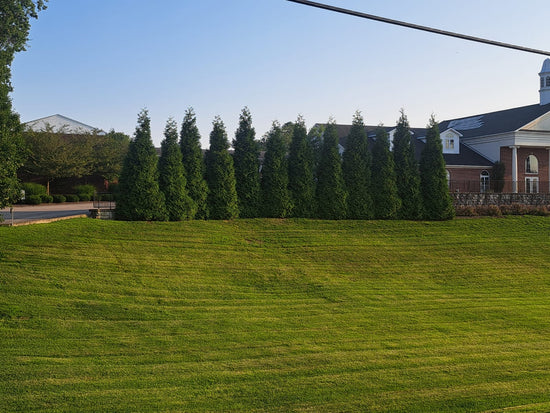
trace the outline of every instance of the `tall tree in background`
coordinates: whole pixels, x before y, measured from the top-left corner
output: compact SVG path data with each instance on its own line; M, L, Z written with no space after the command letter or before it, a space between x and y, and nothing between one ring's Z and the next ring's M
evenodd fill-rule
M233 156L239 209L239 216L243 218L255 218L259 216L260 202L260 194L259 153L258 144L255 140L255 131L252 125L252 118L249 109L245 107L242 111L240 116L238 129L237 129L233 143L234 152Z
M182 154L182 161L184 166L187 183L187 190L189 195L196 205L196 213L194 218L199 219L208 219L208 213L207 201L208 191L208 187L204 177L205 171L204 159L200 142L200 134L196 124L196 117L193 109L188 107L183 120L180 135L180 146Z
M10 205L19 199L20 189L17 177L17 169L23 164L24 158L22 131L19 115L13 112L9 95L12 90L11 81L11 65L16 53L25 50L30 28L30 18L38 18L38 12L45 9L47 0L1 0L0 5L0 208Z
M449 194L448 185L446 174L445 163L442 152L442 145L440 137L438 124L433 116L430 119L426 136L426 144L421 155L420 166L421 190L425 215L425 219L436 220L445 220L454 218L454 209L451 198Z
M283 218L289 216L292 207L290 197L288 190L288 174L287 149L280 125L275 121L267 136L265 157L262 169L261 183L262 205L262 216L272 218Z
M317 175L316 196L317 212L317 216L322 219L346 219L347 194L345 188L342 172L342 162L338 147L338 135L335 123L333 121L329 121L324 132Z
M169 119L166 124L164 135L165 139L161 143L161 154L158 165L159 171L159 186L165 198L165 205L169 221L178 221L190 219L195 215L196 209L196 205L187 193L185 171L182 161L182 156L178 142L177 124L173 119Z
M108 181L115 181L119 178L124 160L127 153L130 141L130 137L123 133L112 130L104 136L98 136L95 140L93 147L94 161L94 172L98 174Z
M153 221L157 220L164 221L167 217L163 195L159 188L158 160L156 151L151 138L150 121L147 111L142 109L138 117L138 123L134 137L130 143L120 176L119 195L117 200L115 213L117 219L135 221Z
M304 119L299 117L293 128L292 140L290 145L289 156L289 190L293 206L292 216L296 217L307 218L312 217L315 210L315 196L313 166L314 168L313 152L311 147L307 138L307 132Z
M393 140L393 152L398 193L402 203L397 216L402 219L416 220L421 219L423 215L422 208L422 199L420 191L420 178L418 164L415 155L415 147L408 121L403 109L402 110L397 125Z
M206 178L209 189L208 198L208 203L209 217L212 219L232 219L238 217L239 213L233 160L228 151L229 145L225 126L220 118L216 117L213 123L213 129L210 135L210 147L206 154Z
M361 114L358 110L354 115L352 125L349 136L347 137L346 146L343 156L343 174L344 180L348 194L347 203L348 218L353 219L371 219L374 217L372 196L371 195L371 155L368 149L368 143L363 118Z
M397 188L393 157L390 150L390 146L389 137L386 131L380 126L376 133L376 138L372 152L373 159L372 166L372 193L374 208L374 214L376 219L395 219L401 205Z

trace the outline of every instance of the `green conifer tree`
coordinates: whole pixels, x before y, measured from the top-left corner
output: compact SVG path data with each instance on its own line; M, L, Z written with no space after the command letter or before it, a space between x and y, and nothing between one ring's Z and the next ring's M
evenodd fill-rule
M373 158L372 167L372 192L375 218L380 219L395 219L402 203L398 195L393 157L390 151L390 145L388 133L380 126L376 132L376 139L374 144L372 154Z
M158 157L151 138L150 119L146 110L142 110L138 117L138 123L134 137L130 143L121 173L118 198L115 212L117 219L137 221L144 221L167 220L163 193L159 190Z
M199 219L208 219L207 199L208 193L208 187L205 178L205 170L204 157L201 149L200 138L200 134L196 124L196 118L193 108L188 108L186 112L182 123L180 135L180 145L187 184L187 192L196 205L196 213L194 218Z
M288 186L288 173L287 148L280 125L274 121L272 128L268 134L264 162L262 168L261 184L262 202L262 215L271 218L283 218L289 216L292 208Z
M315 203L315 192L313 168L314 168L313 152L311 147L307 138L307 132L304 119L299 116L297 121L294 125L288 160L289 168L289 190L293 206L292 217L311 218L316 210Z
M348 137L347 137L345 150L343 154L343 175L348 195L347 202L348 219L372 219L374 215L373 203L371 193L371 155L368 148L367 136L363 119L362 114L358 111L354 114L352 126Z
M239 216L243 218L255 218L259 216L260 202L260 174L259 151L258 142L255 141L255 131L252 125L252 118L249 109L245 107L240 115L239 126L236 132L233 144L234 152L233 156L235 173L236 185L239 207Z
M415 157L415 147L408 121L403 109L402 108L393 140L393 152L398 193L402 203L398 215L400 219L417 220L423 218L422 203L422 197L420 191L420 179L418 163Z
M317 175L316 196L317 216L322 219L346 219L347 196L342 173L342 162L338 147L338 134L336 126L333 121L329 121L324 132Z
M426 143L421 155L420 164L421 190L425 215L425 219L436 220L445 220L453 218L455 212L449 192L446 174L445 163L442 152L442 145L438 125L433 116L429 120L428 129L426 135Z
M164 135L165 139L161 143L161 154L158 165L159 169L159 185L160 189L164 195L167 214L170 221L178 221L192 219L196 212L196 205L187 193L185 171L182 161L182 154L178 142L177 124L173 119L169 119L166 124Z
M229 145L225 126L220 118L216 117L213 123L213 129L210 135L210 147L206 154L206 179L209 187L208 202L209 217L212 219L232 219L239 216L233 160L228 151Z

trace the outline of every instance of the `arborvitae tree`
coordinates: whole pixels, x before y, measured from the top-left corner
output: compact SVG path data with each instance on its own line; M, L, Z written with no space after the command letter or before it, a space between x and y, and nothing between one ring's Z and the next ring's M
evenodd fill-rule
M187 192L196 205L196 213L194 218L199 219L208 219L207 199L208 193L208 187L204 177L205 173L204 157L201 148L199 131L196 125L196 117L192 108L188 108L186 112L182 125L180 135L180 145L187 184Z
M499 193L503 191L504 186L505 172L505 164L500 161L496 161L493 166L490 177L491 181L491 189L495 192Z
M398 190L398 194L402 203L397 217L403 219L416 220L421 219L423 215L422 208L422 197L420 191L420 179L418 163L415 157L415 147L407 118L402 109L393 140L393 154L395 166L396 181Z
M353 219L372 219L374 215L372 196L370 192L371 188L371 155L368 149L368 143L363 118L361 114L358 110L354 116L352 125L349 136L347 138L346 147L343 156L343 175L348 195L347 202L347 208L348 218Z
M446 174L445 163L442 152L442 145L440 137L438 125L433 116L430 119L426 136L426 144L421 155L420 165L421 189L425 214L425 219L436 220L445 220L453 218L455 212L449 192Z
M289 190L293 206L292 216L306 218L312 217L315 210L315 192L313 168L313 152L308 140L306 126L303 118L299 117L297 121L294 125L289 154Z
M271 218L283 218L289 216L292 206L290 196L288 189L288 175L287 148L285 143L280 125L274 121L272 128L268 134L264 162L262 168L261 184L262 202L262 215Z
M376 132L376 140L373 146L372 157L373 155L372 170L372 193L374 208L375 218L380 219L395 219L400 208L401 202L397 192L396 178L393 157L390 151L390 145L388 133L380 126Z
M167 217L163 195L159 188L158 159L156 151L151 138L150 121L146 110L142 110L139 115L134 137L130 143L120 176L119 195L116 206L116 218L122 220L143 221L166 220Z
M208 202L209 217L212 219L232 219L239 216L233 160L228 151L229 144L224 124L220 118L216 117L213 123L213 129L210 135L210 147L206 154L206 179L209 187Z
M326 125L321 124L317 124L309 130L307 137L309 144L313 153L313 170L314 176L317 176L321 156L323 140L323 136L325 132Z
M159 185L160 189L164 195L167 214L170 221L178 221L190 219L196 214L196 205L187 193L185 171L182 161L182 156L178 142L177 124L173 119L169 119L166 125L164 134L165 138L161 143L161 154L158 165L159 169Z
M345 188L342 171L342 162L338 147L338 135L335 123L331 120L327 125L324 133L317 176L316 196L317 212L318 217L322 219L346 219L347 194Z
M245 107L240 116L239 126L236 132L233 143L234 153L233 157L239 209L239 216L243 218L254 218L259 216L260 202L260 190L259 155L258 142L255 141L255 131L252 125L252 118L249 109Z

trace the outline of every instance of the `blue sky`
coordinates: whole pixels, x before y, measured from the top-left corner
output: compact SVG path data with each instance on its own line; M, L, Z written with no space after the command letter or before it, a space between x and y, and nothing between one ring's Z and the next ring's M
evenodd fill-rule
M283 0L51 0L48 7L32 25L28 50L17 55L13 65L13 105L24 122L58 113L105 130L113 129L133 135L138 112L145 107L151 115L153 140L159 146L167 119L172 116L179 124L187 107L194 107L202 137L203 147L207 147L213 117L220 115L232 140L243 106L250 107L258 138L269 130L274 119L283 123L302 115L309 127L332 116L340 123L350 123L354 112L361 109L367 124L394 124L403 107L412 126L424 127L432 113L440 120L537 103L540 70L544 56L493 47L416 31L312 8ZM545 50L550 50L550 31L547 0L449 0L444 2L433 0L324 0L325 3L391 18Z

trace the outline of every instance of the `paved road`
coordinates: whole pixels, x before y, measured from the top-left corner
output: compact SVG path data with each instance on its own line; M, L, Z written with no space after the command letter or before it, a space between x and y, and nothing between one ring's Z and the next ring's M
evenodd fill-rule
M20 224L31 223L50 220L75 216L85 215L89 215L89 210L93 208L93 202L79 202L75 203L71 202L66 202L68 203L32 205L15 205L13 208L13 221L15 225ZM4 224L11 224L12 220L9 207L0 211L4 218Z

